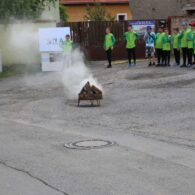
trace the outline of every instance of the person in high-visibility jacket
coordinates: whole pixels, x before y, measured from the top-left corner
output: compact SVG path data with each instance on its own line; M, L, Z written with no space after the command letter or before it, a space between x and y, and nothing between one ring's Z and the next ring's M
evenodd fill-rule
M128 31L124 33L124 37L126 41L126 47L128 55L129 67L132 67L136 65L136 50L135 52L136 45L136 41L138 37L137 33L133 31L133 26L131 25L128 26ZM133 63L131 62L132 60L133 57Z
M182 25L183 30L180 34L180 38L179 36L181 43L181 47L183 55L183 65L180 66L183 67L187 67L187 63L188 51L188 36L189 30L188 26L189 26L187 22L182 22L181 27Z
M172 41L172 45L174 53L175 61L175 65L180 66L180 55L181 57L180 53L180 49L181 45L179 37L180 35L179 28L174 28L173 30Z
M116 40L114 36L111 32L110 28L108 26L106 29L106 33L104 41L104 48L106 52L107 56L108 64L107 68L112 68L112 52L114 48L114 46L116 42Z
M187 36L188 50L187 55L188 53L188 67L191 67L192 66L193 56L194 49L193 48L193 33L191 25L191 23L189 29L188 27Z
M66 35L65 37L65 41L62 41L64 42L60 45L63 50L63 59L64 67L70 67L71 65L71 53L73 49L73 41L71 39L70 35Z
M162 39L163 39L165 33L164 32L164 27L162 26L161 25L158 29L158 33L156 35L155 43L155 47L157 59L157 65L155 66L161 66L163 63L163 43Z
M191 25L193 33L193 50L194 50L193 54L194 56L194 60L192 68L195 69L195 21L193 21L192 23L191 21Z
M170 66L170 62L171 48L171 35L170 37L168 29L165 29L164 31L165 33L162 39L163 45L163 65L166 66Z

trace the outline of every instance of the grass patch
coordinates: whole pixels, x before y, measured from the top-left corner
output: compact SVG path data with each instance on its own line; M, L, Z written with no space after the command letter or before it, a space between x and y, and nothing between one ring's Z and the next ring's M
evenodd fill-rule
M33 74L37 73L41 71L41 67L37 65L28 66L26 65L14 65L10 66L5 66L3 67L3 71L4 72L0 73L0 79L8 78L9 77L18 76L26 74Z

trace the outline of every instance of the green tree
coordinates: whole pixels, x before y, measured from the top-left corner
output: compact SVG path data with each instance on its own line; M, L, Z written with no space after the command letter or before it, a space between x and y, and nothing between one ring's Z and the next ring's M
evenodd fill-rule
M68 13L67 15L66 7L65 7L61 5L60 6L60 20L64 22L66 22L68 18Z
M85 20L96 21L112 21L116 19L110 15L106 10L104 6L99 3L94 3L94 4L90 6L91 5L87 5L86 10L87 14L84 17Z
M0 20L3 21L8 21L13 18L14 19L22 20L27 19L36 19L40 16L42 12L45 8L47 6L54 6L54 3L58 0L0 0Z

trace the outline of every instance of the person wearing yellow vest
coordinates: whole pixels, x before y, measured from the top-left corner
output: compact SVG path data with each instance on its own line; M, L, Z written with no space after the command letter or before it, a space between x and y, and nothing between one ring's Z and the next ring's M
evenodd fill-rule
M108 64L107 68L112 68L112 52L114 48L114 46L116 42L116 40L114 36L111 32L110 28L108 26L106 29L106 33L104 43L104 48L106 52L108 61L109 64Z
M183 29L183 30L180 34L179 38L181 42L181 46L183 57L183 65L179 66L182 67L187 67L187 63L188 49L188 34L189 30L188 27L188 23L186 22L182 22L181 25Z
M171 46L171 35L170 37L168 29L165 29L164 31L165 33L163 37L162 36L163 48L163 66L170 66L170 62Z
M164 26L163 28L162 26L158 28L158 33L156 34L155 47L157 58L157 65L155 66L159 66L163 64L163 39L162 41L164 34Z
M180 45L181 45L179 37L180 35L179 28L174 28L173 30L172 41L172 45L174 53L175 61L175 65L180 66Z
M126 47L128 55L129 67L135 66L136 64L136 54L135 50L136 46L136 41L138 36L136 32L133 31L133 26L131 25L128 26L128 31L124 33L124 37L126 41ZM133 63L131 63L132 59L133 57Z
M73 49L73 42L70 37L70 35L66 35L65 37L65 41L63 41L61 45L60 45L63 50L63 58L64 68L66 67L70 67L71 65L71 53Z

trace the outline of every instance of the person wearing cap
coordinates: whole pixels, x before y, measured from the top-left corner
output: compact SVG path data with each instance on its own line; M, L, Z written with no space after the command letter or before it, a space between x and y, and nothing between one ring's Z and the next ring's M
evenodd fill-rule
M152 32L152 28L151 26L147 26L146 30L147 30L144 36L144 40L146 45L146 58L150 59L149 60L149 66L155 65L155 40L156 36L154 32Z
M73 49L73 41L72 41L70 36L68 33L65 37L65 41L62 42L60 46L63 50L63 56L64 60L63 58L64 63L64 67L70 67L71 65L71 53Z
M183 30L180 34L179 38L181 42L181 46L183 57L183 65L179 66L182 67L187 67L187 63L188 49L188 31L189 33L188 23L186 22L182 22L181 25L183 29Z
M114 36L111 32L110 28L108 26L106 29L106 33L104 41L104 48L106 52L107 56L108 64L106 68L112 68L112 52L114 48L114 46L116 42L116 40Z
M165 33L162 39L163 45L163 66L170 66L170 62L171 46L171 35L170 37L169 32L167 28L164 30Z
M138 37L137 33L133 31L133 26L131 25L128 26L128 31L124 33L124 37L126 41L126 47L128 55L129 67L132 67L136 65L136 54L135 50L136 46L136 41ZM133 59L133 64L132 61L132 57Z
M172 45L174 53L175 61L175 65L180 66L180 41L179 37L180 35L179 28L174 28L173 30L172 41Z
M163 36L165 35L164 30L164 29L162 26L158 28L158 33L156 35L155 46L157 58L157 66L159 66L163 64L163 57L162 59L163 55Z

